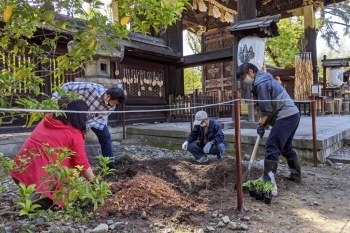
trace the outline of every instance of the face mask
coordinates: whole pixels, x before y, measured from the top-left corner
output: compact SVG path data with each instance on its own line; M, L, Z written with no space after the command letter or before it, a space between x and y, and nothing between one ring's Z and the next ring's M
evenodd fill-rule
M205 127L207 125L204 121L204 123L200 124L201 127Z
M253 79L247 75L244 80L245 83L249 85L251 85L254 81L254 79Z

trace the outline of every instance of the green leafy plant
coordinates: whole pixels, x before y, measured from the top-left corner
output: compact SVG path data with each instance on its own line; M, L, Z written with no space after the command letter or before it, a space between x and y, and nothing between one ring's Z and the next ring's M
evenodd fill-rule
M254 185L254 181L250 180L247 181L243 183L243 187L245 187L251 190L251 189L255 188Z
M4 179L8 176L8 171L12 169L14 165L14 164L13 160L12 160L7 157L5 157L1 152L0 155L0 181ZM0 184L0 193L2 193L6 191L4 186L2 181Z
M264 183L263 190L265 194L265 196L270 196L271 191L274 187L275 186L274 183L270 182L272 181L266 181L268 182Z
M86 220L92 216L94 210L99 206L104 204L105 198L111 195L110 184L104 181L102 177L113 172L108 168L108 164L112 159L107 159L102 156L99 156L100 163L102 168L100 172L96 175L94 179L90 181L79 175L83 168L80 166L73 168L64 167L62 163L65 159L70 159L75 154L66 148L52 148L43 143L42 149L46 151L49 156L56 156L55 162L49 164L44 168L48 175L42 178L40 185L37 187L34 185L25 186L24 184L20 184L17 192L19 197L14 200L15 206L12 207L18 210L19 216L26 216L31 219L43 216L51 221L66 221L72 218L76 218L80 221ZM0 154L0 167L3 177L7 176L11 171L25 169L31 163L31 159L26 159L20 160L20 165L14 164L13 161ZM53 203L61 206L54 211L53 206L46 210L42 209L38 201L46 197L45 190L50 191L53 196ZM46 185L43 192L40 194L36 192L42 185ZM8 213L9 209L0 213L0 217L3 214ZM32 159L39 155L32 153L31 156Z
M101 176L105 176L113 174L116 170L114 169L110 169L108 166L109 164L113 162L113 158L105 157L101 155L98 156L98 157L100 164L100 174Z
M258 179L254 181L254 186L256 190L256 192L261 193L259 192L263 192L264 188L264 181L259 179Z
M24 184L20 183L19 186L18 193L20 197L19 198L14 200L14 202L22 208L19 213L19 217L24 215L31 219L37 218L41 214L43 210L37 210L42 206L38 204L34 204L31 198L35 191L35 185L30 185L26 187Z

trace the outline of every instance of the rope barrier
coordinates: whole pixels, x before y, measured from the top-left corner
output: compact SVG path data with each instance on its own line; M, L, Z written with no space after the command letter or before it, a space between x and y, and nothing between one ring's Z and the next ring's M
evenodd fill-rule
M199 106L184 107L180 108L160 109L136 110L120 111L113 111L113 113L138 113L143 112L141 113L148 112L162 112L167 111L165 112L171 111L186 110L202 108L206 108L216 106L226 105L231 104L236 101L240 101L243 100L247 102L276 102L287 101L291 101L295 101L290 99L274 100L260 100L244 99L238 98L240 99L236 99L228 101L212 104L203 105ZM49 113L82 113L97 114L109 112L110 111L80 111L68 110L46 109L37 109L17 108L0 108L0 112L28 112ZM306 100L304 102L314 102L317 100Z

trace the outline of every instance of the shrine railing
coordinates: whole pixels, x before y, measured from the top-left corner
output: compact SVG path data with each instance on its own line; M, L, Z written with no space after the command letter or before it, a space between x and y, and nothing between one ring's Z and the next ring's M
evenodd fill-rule
M221 92L219 89L218 91L201 93L195 92L193 94L185 96L177 96L169 95L169 103L168 107L171 109L178 109L176 110L168 112L168 121L191 121L191 114L190 107L197 107L193 109L193 116L198 110L203 110L207 112L209 117L216 118L231 117L232 113L232 103L224 104L221 103L226 102L232 100L232 96L231 92Z

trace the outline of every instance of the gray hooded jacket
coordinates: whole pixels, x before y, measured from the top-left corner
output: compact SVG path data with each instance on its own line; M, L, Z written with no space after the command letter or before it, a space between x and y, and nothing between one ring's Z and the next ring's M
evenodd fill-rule
M299 112L299 109L295 106L294 102L290 97L284 88L274 79L270 73L266 73L259 70L256 75L255 79L253 83L253 91L254 99L264 101L258 101L257 105L258 104L260 112L260 117L268 116L267 121L268 125L273 125L275 121L284 118L288 117L295 114Z

